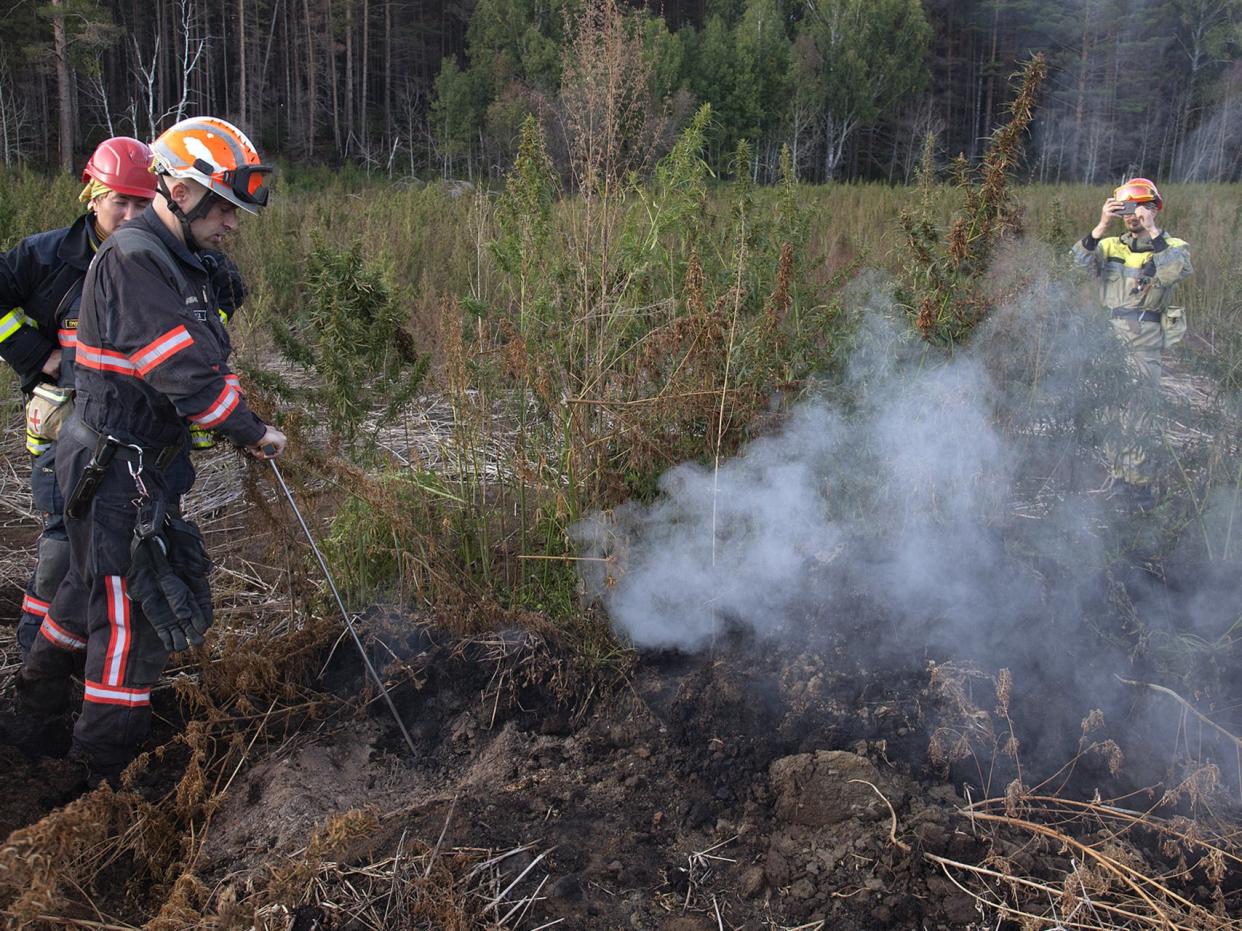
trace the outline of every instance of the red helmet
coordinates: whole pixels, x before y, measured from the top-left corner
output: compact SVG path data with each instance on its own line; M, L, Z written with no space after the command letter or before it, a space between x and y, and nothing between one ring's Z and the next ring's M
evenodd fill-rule
M85 166L82 177L83 184L92 179L121 194L143 198L154 199L156 192L156 177L149 171L152 160L152 151L147 145L134 138L126 137L113 137L103 142L97 147Z
M1145 178L1135 178L1128 181L1114 191L1113 198L1118 201L1131 201L1141 204L1153 204L1156 210L1162 209L1163 202L1160 193L1153 182Z

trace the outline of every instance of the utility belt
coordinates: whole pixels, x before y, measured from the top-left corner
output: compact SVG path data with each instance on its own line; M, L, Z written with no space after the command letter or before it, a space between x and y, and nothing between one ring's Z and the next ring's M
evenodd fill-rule
M1162 313L1154 311L1124 310L1119 309L1111 312L1112 319L1118 319L1145 322L1160 323L1162 319Z
M96 431L75 415L65 427L61 435L72 435L88 445L93 445L93 453L85 469L66 500L65 515L76 519L84 516L111 464L115 459L126 463L141 498L147 494L141 476L145 467L152 466L161 471L173 462L185 446L182 442L162 447L151 447L126 443L114 436Z

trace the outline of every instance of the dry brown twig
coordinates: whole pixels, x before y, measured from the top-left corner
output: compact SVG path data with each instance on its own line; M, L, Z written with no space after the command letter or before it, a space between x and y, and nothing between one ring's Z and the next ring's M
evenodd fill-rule
M897 837L897 816L891 803L885 795L873 784L867 780L857 779L850 779L849 783L856 783L865 785L871 788L887 806L891 819L889 833L889 841L901 851L907 853L911 852L911 847Z
M1073 871L1060 882L1045 878L1016 875L1007 860L995 856L987 867L926 853L925 859L938 865L959 888L999 915L1040 927L1045 925L1100 931L1150 929L1173 931L1237 931L1238 922L1187 899L1174 885L1199 881L1190 870L1203 870L1208 882L1219 885L1227 862L1238 862L1240 856L1233 837L1213 834L1198 836L1177 822L1097 801L1083 802L1051 796L1023 795L1023 818L1008 814L1010 799L993 798L971 803L959 813L974 824L982 837L990 837L988 830L1005 829L1053 842L1053 849L1072 852ZM1185 856L1175 856L1176 844L1197 852L1190 867ZM983 885L984 891L969 888L959 877L966 872ZM1141 838L1126 838L1137 831L1147 832ZM1171 868L1164 864L1172 856L1177 863ZM996 883L1008 888L1009 895L1002 894ZM1083 907L1090 909L1091 915L1078 915ZM1087 841L1071 835L1070 830L1083 835ZM1054 827L1035 819L1051 819ZM1144 846L1153 852L1144 856Z

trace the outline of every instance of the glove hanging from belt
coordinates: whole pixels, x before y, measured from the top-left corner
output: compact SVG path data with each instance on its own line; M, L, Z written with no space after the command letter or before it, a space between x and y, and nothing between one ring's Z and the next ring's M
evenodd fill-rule
M163 503L148 498L140 507L131 548L131 566L128 576L129 597L139 602L144 615L157 632L166 650L175 652L204 643L203 635L212 623L211 595L207 575L211 567L201 537L193 524L167 515Z
M169 515L166 521L165 536L168 546L168 559L173 571L188 588L192 598L206 622L206 627L210 627L214 620L211 589L209 579L213 565L207 553L202 535L196 525L179 517Z

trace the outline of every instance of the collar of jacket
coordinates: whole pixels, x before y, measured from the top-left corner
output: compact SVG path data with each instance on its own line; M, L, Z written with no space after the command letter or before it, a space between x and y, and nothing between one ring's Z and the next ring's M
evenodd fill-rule
M90 214L82 214L68 229L57 250L57 258L61 262L84 272L88 267L95 251L91 244L91 233L88 227L90 221Z
M143 226L158 237L172 255L191 268L202 274L206 274L206 270L200 261L196 253L192 251L163 224L153 204L146 208L142 214L130 222L135 225Z
M1120 241L1128 247L1131 252L1148 252L1153 251L1152 240L1145 234L1135 234L1127 231L1119 237Z

